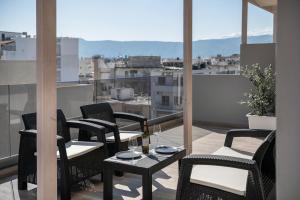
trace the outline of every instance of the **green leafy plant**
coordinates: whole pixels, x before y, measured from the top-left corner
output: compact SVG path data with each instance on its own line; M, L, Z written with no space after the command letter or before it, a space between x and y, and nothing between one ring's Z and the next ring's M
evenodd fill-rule
M275 76L271 65L267 67L262 67L258 64L253 65L244 67L241 71L241 74L249 80L253 86L249 93L245 93L245 100L241 101L241 104L246 104L250 110L250 114L254 115L265 116L275 116Z

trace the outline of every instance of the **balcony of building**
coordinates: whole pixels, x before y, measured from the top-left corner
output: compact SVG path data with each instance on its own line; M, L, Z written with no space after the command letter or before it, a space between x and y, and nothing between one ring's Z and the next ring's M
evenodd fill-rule
M164 78L159 79L158 84L151 84L151 78L127 79L114 79L103 82L103 80L82 83L65 83L54 86L55 74L54 69L49 77L37 80L37 85L40 86L39 94L36 94L36 84L4 84L0 85L1 140L0 169L1 167L0 198L9 199L32 199L46 197L58 198L56 193L52 194L57 187L56 181L52 182L45 187L46 181L41 175L37 179L44 184L38 185L30 185L27 191L18 190L17 181L17 167L19 136L18 131L24 128L21 119L23 113L35 112L37 102L45 105L37 111L51 117L51 112L58 108L64 111L68 119L81 119L80 106L105 101L109 101L115 111L123 111L140 114L148 117L150 126L160 124L163 130L159 139L160 144L179 146L186 148L188 153L199 154L210 154L224 145L227 130L234 128L247 128L247 107L239 103L244 93L252 87L248 80L239 75L206 75L192 74L192 38L191 15L192 1L185 0L184 25L184 62L186 66L183 71L183 88L180 81L170 81L166 87L175 87L177 97L181 96L180 88L184 89L182 111L179 105L181 101L177 99L176 110L166 106L170 99L163 94L156 103L156 98L161 91L153 92L152 85L160 87L165 83ZM276 111L277 121L276 152L271 153L276 159L276 186L271 190L274 194L267 198L274 199L275 193L278 199L297 199L299 195L298 188L300 181L297 175L300 167L299 160L296 155L299 150L299 105L300 95L298 91L299 81L299 35L300 31L297 23L300 5L299 1L278 1L248 0L252 3L274 14L274 43L266 44L247 44L247 0L244 0L242 23L241 66L257 63L276 66ZM175 199L178 188L178 167L175 163L154 174L152 191L154 199ZM113 176L114 185L113 195L114 199L142 199L141 180L139 176L126 173L121 177ZM98 175L83 182L72 188L72 199L103 199L103 183ZM233 148L248 155L253 155L263 139L238 138L233 144ZM46 169L52 170L57 167L46 158L42 156L38 166L43 174L47 174ZM51 98L51 95L43 93L45 85L56 91L54 96L57 100L57 104L46 105L45 97ZM55 5L43 0L44 4L39 4L38 17L43 19L42 11L49 11L48 17L52 19L50 9L46 7L46 2L55 8ZM45 64L48 58L41 54L39 58L41 68L40 75L47 75ZM136 124L130 124L125 121L119 121L120 127L126 130L136 130ZM55 155L42 146L37 152L51 156L52 161L56 161ZM43 36L50 41L39 41L39 44L49 45L52 37L47 34ZM39 33L46 34L42 30L47 27L47 19L39 27ZM39 141L46 143L47 139L51 139L51 135L43 134ZM32 81L36 74L29 74L26 81ZM2 64L8 69L10 64L5 60ZM112 89L116 89L117 95L112 95ZM50 51L50 55L55 59L54 51ZM5 82L11 82L1 74ZM40 49L45 51L45 46L41 45ZM22 74L16 73L17 80ZM33 63L27 62L29 69ZM152 136L151 141L155 141L156 137ZM57 147L51 145L53 151ZM163 104L164 110L159 109ZM37 195L37 186L40 191ZM56 65L52 63L53 70ZM17 63L17 68L22 67ZM135 91L132 96L131 90ZM121 94L126 95L124 99ZM57 175L51 171L53 176ZM48 106L52 107L47 111ZM54 119L52 123L56 124Z

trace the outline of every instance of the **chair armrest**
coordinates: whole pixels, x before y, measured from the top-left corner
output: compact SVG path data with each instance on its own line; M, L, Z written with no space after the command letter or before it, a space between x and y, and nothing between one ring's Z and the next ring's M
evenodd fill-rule
M97 136L98 140L99 141L105 143L106 143L105 135L106 131L105 132L105 127L102 126L94 123L90 123L86 121L76 120L69 120L71 121L67 121L67 126L70 128L77 128L81 130L87 131Z
M20 142L19 155L31 154L32 156L36 151L36 144L37 130L33 129L28 129L30 130L23 130L19 131L20 136L21 134ZM66 159L66 157L65 142L63 137L56 135L57 145L59 151L61 155L63 154Z
M57 145L58 147L61 143L62 144L64 145L65 143L64 138L62 136L58 135L56 135Z
M36 137L37 135L37 130L33 129L28 129L30 130L20 130L19 133L21 136L27 136ZM58 141L62 141L64 140L63 137L62 137L58 135L56 135L57 142Z
M110 132L113 132L115 139L116 146L115 147L115 151L117 152L119 151L121 147L120 146L121 141L120 140L119 130L117 124L103 120L96 119L92 118L89 118L80 120L81 121L92 123L103 126L104 127Z
M232 157L216 155L191 155L184 158L183 157L182 164L180 170L178 186L177 191L177 197L180 197L182 192L183 188L184 187L190 183L190 178L193 167L193 165L209 165L229 167L240 169L247 170L252 174L256 189L258 196L263 197L261 198L262 200L264 195L263 192L263 186L260 172L257 164L254 160Z
M272 131L273 130L257 129L232 129L227 132L224 144L224 146L229 147L233 146L232 145L233 139L236 137L245 137L262 138L267 137Z
M147 118L141 115L134 114L130 113L120 112L114 112L114 116L115 118L119 118L135 121L140 123L140 127L141 131L144 131L144 122L147 121Z
M114 112L114 116L115 118L119 118L126 119L142 123L145 121L147 121L147 118L141 115L134 114L130 113L120 112Z
M20 130L19 133L21 136L27 136L36 137L37 133L37 130L33 129L28 129L30 130Z
M81 121L91 123L102 126L106 128L110 131L116 132L114 131L118 130L118 128L117 124L113 123L108 121L102 120L92 118L89 118L80 120Z

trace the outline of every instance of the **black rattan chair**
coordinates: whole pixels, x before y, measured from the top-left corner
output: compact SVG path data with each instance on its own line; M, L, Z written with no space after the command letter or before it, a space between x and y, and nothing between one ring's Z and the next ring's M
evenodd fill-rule
M103 160L108 157L105 133L105 128L99 125L81 121L74 121L76 120L67 121L64 114L61 110L57 110L57 145L58 149L57 153L58 177L58 186L60 190L61 200L67 200L71 198L70 186L74 184L96 175L102 173L103 169ZM23 121L25 126L25 130L20 131L21 138L20 139L18 173L18 186L19 190L26 190L28 181L30 183L36 184L36 168L37 170L36 161L36 137L37 133L36 128L36 113L31 113L22 115ZM70 128L74 128L89 131L89 133L97 136L97 142L89 142L71 139Z
M103 126L107 128L107 132L112 132L113 134L106 137L107 143L108 141L109 152L112 157L116 152L128 149L128 140L132 137L138 138L140 144L141 142L141 135L143 134L144 126L144 122L148 120L146 117L134 114L121 112L113 112L113 111L109 103L104 102L104 103L93 104L89 105L82 106L80 107L84 121L97 124ZM116 118L120 118L134 121L139 122L141 131L121 131L116 123ZM89 140L92 138L88 134L82 131L84 133L80 136L82 140Z
M188 156L182 160L176 198L178 200L235 200L265 200L271 193L275 191L275 131L261 130L252 130L246 129L244 130L233 130L228 132L226 138L224 147L221 148L212 155L194 155ZM233 138L238 137L260 137L268 135L256 151L253 157L240 152L231 148Z

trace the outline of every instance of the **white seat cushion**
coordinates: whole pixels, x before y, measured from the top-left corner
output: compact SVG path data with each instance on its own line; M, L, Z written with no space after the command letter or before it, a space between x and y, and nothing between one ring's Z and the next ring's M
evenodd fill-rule
M103 143L98 142L94 142L76 141L70 141L65 144L66 148L66 151L68 159L71 159L87 153L92 151L103 146ZM60 155L58 149L57 152L57 158L60 158ZM36 156L36 153L35 154Z
M220 148L212 154L215 155L219 155L228 156L247 159L252 159L252 156L244 154L241 153L235 150L228 147L222 147Z
M76 141L71 141L67 143L66 144L66 150L68 159L71 159L81 155L85 154L103 146L105 144L98 142L94 142ZM59 152L57 150L57 157L60 158Z
M238 195L245 196L248 176L248 171L246 170L239 169L228 167L217 166L209 165L194 165L191 173L190 182L210 187L233 193ZM248 159L252 159L252 156L246 155L238 152L230 148L226 147L222 147L212 154L215 155L219 155L235 157Z
M129 141L129 139L133 138L137 138L142 136L143 132L135 131L120 131L120 141L122 142ZM108 135L106 138L106 140L110 142L114 142L115 140L114 136L112 135Z

